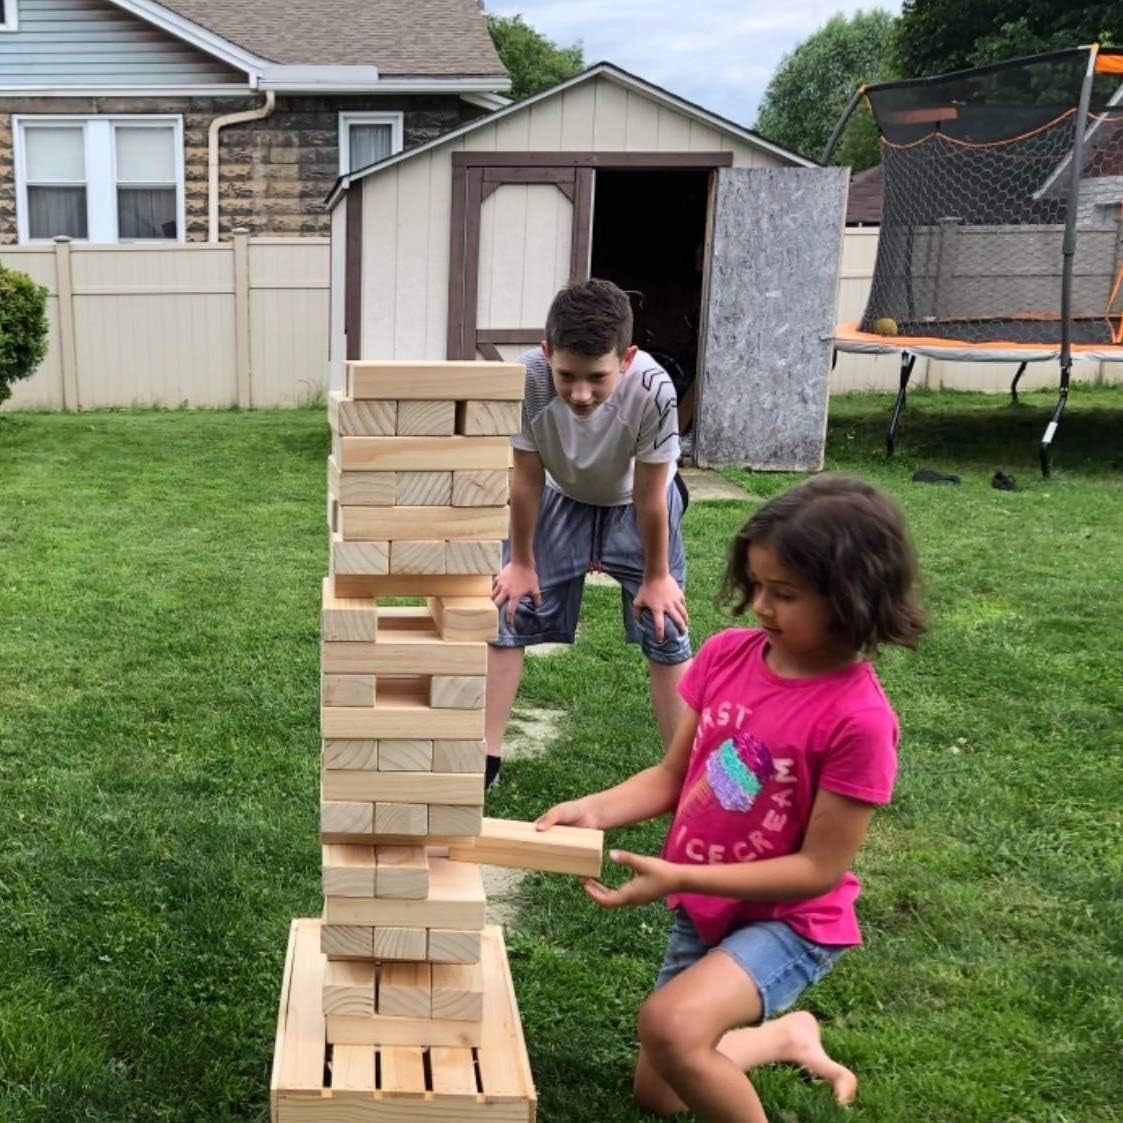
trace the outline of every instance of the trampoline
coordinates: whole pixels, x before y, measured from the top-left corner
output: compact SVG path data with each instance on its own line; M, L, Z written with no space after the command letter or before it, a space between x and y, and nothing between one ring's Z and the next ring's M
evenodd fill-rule
M916 357L1018 364L1010 387L1013 400L1028 362L1059 361L1059 397L1038 448L1042 473L1048 477L1051 448L1067 403L1072 364L1076 358L1123 363L1123 49L1093 45L942 75L859 88L836 126L822 160L827 164L850 115L864 100L878 128L884 175L883 215L869 299L861 321L836 326L836 351L900 354L900 381L886 441L891 454Z

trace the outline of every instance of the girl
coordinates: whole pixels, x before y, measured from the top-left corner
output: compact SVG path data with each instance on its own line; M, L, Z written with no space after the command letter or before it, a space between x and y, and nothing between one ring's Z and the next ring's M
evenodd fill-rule
M679 689L688 707L662 762L607 790L557 805L537 820L539 830L562 824L607 829L675 812L660 859L612 850L610 857L635 875L616 891L589 880L586 891L602 907L644 904L664 896L676 915L661 972L638 1017L640 1049L633 1083L642 1108L664 1115L687 1109L709 1123L763 1123L766 1115L745 1071L770 1062L791 1062L830 1082L838 1102L849 1103L856 1093L856 1077L824 1052L815 1016L800 1011L769 1021L830 970L845 948L861 943L854 907L860 884L849 868L866 834L874 806L889 803L896 770L897 721L868 659L885 643L915 648L924 619L914 595L915 559L900 512L887 497L855 478L817 477L766 503L739 532L732 547L723 593L738 616L750 605L761 627L727 629L705 642Z

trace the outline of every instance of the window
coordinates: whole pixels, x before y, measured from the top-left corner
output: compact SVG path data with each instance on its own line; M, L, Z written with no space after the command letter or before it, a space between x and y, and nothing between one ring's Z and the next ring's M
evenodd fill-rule
M13 32L18 30L18 5L17 0L0 0L0 32Z
M365 167L401 150L403 146L403 114L384 112L375 113L345 112L339 114L339 133L340 175Z
M59 235L96 242L135 240L183 240L184 207L182 125L179 117L66 117L14 116L18 235L21 242L49 239Z

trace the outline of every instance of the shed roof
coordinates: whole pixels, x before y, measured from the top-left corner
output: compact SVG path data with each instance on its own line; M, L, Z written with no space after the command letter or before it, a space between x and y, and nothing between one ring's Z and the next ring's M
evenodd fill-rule
M766 138L758 133L664 89L610 62L600 61L584 71L545 90L505 106L421 145L390 156L378 162L339 177L325 201L329 209L335 208L347 187L371 174L375 174L521 111L529 106L556 96L580 84L602 78L643 93L693 119L708 125L718 131L785 159L795 165L809 167L818 166L817 162Z
M163 6L256 56L283 65L360 65L377 67L380 76L506 76L476 0L316 0L255 0L254 4L232 3L227 0L163 0Z

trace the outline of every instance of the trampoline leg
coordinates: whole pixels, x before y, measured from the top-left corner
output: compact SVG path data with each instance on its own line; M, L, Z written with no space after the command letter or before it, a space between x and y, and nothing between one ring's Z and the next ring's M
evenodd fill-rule
M1016 405L1018 401L1017 387L1027 367L1027 362L1023 361L1019 366L1011 384L1010 390L1011 398L1011 405Z
M1050 475L1050 451L1058 427L1065 410L1067 402L1069 383L1070 365L1062 366L1059 399L1044 433L1040 446L1039 453L1042 478L1047 480Z
M887 450L889 455L893 455L895 448L895 435L900 416L906 403L908 383L915 363L916 356L907 352L902 352L900 371L899 391L893 409L887 436Z

